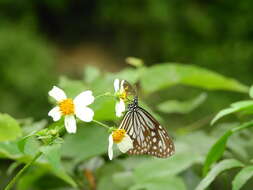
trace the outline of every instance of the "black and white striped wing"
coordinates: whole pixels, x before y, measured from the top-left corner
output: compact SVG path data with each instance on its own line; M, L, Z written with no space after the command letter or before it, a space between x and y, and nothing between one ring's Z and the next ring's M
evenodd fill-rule
M133 141L133 148L126 153L136 155L145 154L154 156L164 158L171 156L175 151L174 144L172 140L169 136L166 130L161 126L157 120L146 111L142 108L138 107L133 111L133 110L127 112L124 117L121 123L119 128L123 128Z

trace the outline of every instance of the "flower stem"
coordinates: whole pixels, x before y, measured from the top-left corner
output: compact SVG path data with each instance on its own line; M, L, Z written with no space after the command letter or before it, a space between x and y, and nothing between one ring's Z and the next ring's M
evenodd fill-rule
M101 94L95 97L96 99L101 97L108 96L114 97L114 95L109 92L105 92L107 93Z
M24 166L13 178L8 184L5 188L4 190L10 190L22 174L36 161L42 154L42 152L38 152L31 161Z
M105 128L109 129L112 128L107 125L103 123L96 120L94 120L92 121L100 125L101 126L105 127Z

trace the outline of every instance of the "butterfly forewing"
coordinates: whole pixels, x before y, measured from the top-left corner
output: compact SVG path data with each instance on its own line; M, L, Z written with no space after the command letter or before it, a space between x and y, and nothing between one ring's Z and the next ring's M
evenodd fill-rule
M137 96L135 88L133 88L133 87L128 81L124 80L122 80L122 84L121 85L124 90L126 93L127 97L131 100L136 96Z
M158 157L164 158L168 157L174 153L174 145L172 140L169 136L166 130L160 125L158 121L145 110L143 108L139 107L137 103L133 103L125 115L123 119L119 128L124 128L133 141L133 148L128 151L128 154L136 154L134 155L145 154L152 155Z

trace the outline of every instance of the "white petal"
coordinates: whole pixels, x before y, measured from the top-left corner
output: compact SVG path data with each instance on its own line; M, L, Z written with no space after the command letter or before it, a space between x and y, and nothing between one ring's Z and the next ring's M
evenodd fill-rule
M55 107L49 111L48 116L51 116L53 119L53 121L58 121L61 117L61 115L60 108L57 106Z
M81 106L86 106L90 104L94 101L94 96L92 95L92 91L88 90L89 91L85 91L81 93L77 96L75 97L74 101L74 105L76 106L80 105Z
M94 113L92 109L87 107L83 107L77 106L75 108L75 113L78 118L83 121L88 122L92 121L93 119Z
M121 142L117 144L119 149L122 153L126 153L129 149L133 148L133 142L129 136L127 134L122 140Z
M113 156L113 140L112 133L109 137L109 141L108 150L108 155L110 160L112 160Z
M118 92L119 90L119 79L115 79L114 82L114 88L115 92Z
M70 116L65 116L65 126L68 133L76 133L76 121L74 116L72 115Z
M116 111L116 115L117 117L121 117L123 112L125 111L125 104L123 100L121 98L120 101L116 103L115 108Z
M49 96L53 97L57 102L59 102L67 98L67 97L64 91L61 89L55 86L53 86L53 88L49 91L48 95L49 93Z

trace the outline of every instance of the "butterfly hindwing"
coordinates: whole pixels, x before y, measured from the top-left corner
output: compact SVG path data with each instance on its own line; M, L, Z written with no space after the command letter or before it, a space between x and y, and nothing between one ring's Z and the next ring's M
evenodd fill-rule
M174 153L174 145L172 140L167 133L167 131L160 125L158 121L154 119L154 117L145 110L137 105L139 104L133 104L134 107L129 109L125 115L121 124L119 128L124 128L133 141L133 148L128 151L128 154L135 154L133 155L145 154L152 155L158 157L164 158L168 157Z

